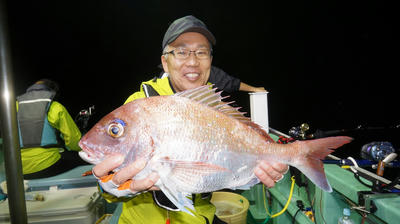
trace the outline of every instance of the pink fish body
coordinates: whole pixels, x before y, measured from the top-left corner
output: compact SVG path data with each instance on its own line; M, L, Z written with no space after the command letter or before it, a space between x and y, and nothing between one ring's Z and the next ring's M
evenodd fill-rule
M297 142L285 145L274 143L268 135L257 125L253 123L236 108L231 107L225 103L221 103L221 97L207 86L203 86L196 89L183 92L170 96L159 96L136 100L118 108L99 121L80 141L80 145L83 150L80 154L83 159L94 164L102 161L106 156L117 153L127 155L124 163L120 168L134 161L138 158L144 158L148 160L146 167L135 178L140 179L155 171L159 174L160 179L156 184L176 206L182 210L186 207L193 208L190 203L181 194L210 192L226 188L235 189L246 189L259 182L254 173L257 162L262 159L284 163L298 168L318 186L327 191L332 191L324 173L323 166L321 160L335 149L351 141L350 137L332 137L309 141Z

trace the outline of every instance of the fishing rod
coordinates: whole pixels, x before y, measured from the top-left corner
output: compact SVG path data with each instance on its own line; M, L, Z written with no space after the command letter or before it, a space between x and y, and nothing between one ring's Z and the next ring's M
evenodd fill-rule
M325 131L318 129L313 133L309 134L307 133L310 129L309 125L306 123L304 123L299 126L292 127L289 131L289 136L293 137L295 139L299 140L314 139L332 136L345 135L349 134L350 133L356 134L357 133L367 132L386 131L396 131L400 130L400 124L390 126L386 127L365 127L361 125L359 125L355 128L351 129L347 129L329 130Z
M342 166L348 165L349 166L354 166L355 164L352 160L348 159L332 160L334 159L326 159L328 160L323 160L323 163L326 164L336 164ZM374 161L363 159L361 160L355 160L355 161L359 167L372 167L373 169L377 169L377 164L379 163ZM393 161L395 162L390 162L385 164L386 167L396 168L400 167L400 162L398 161Z

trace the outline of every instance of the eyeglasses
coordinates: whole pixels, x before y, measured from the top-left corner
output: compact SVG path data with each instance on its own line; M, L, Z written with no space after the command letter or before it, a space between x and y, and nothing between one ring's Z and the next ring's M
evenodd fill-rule
M173 50L168 52L165 52L164 55L166 54L170 54L174 55L176 59L182 59L182 60L186 59L191 55L189 54L194 53L197 58L200 59L209 59L211 55L212 51L213 50L205 49L200 49L193 51L183 48L177 48Z

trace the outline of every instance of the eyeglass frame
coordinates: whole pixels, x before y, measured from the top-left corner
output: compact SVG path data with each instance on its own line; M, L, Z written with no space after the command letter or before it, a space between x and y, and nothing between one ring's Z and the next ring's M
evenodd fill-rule
M192 52L196 57L196 58L201 60L210 59L212 55L213 49L212 51L212 47L211 49L207 49L207 51L209 51L208 57L206 58L199 58L196 52L202 49L198 49L193 51L194 50L189 50L185 48L176 48L172 50L167 52L164 52L163 55L170 54L171 54L178 59L183 60L185 60L189 58ZM175 54L175 50L184 50L188 51L188 55L184 58L179 58L179 55L177 58Z

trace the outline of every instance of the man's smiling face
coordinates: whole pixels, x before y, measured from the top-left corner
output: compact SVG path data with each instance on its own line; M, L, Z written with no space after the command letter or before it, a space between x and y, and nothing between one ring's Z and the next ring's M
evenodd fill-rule
M182 91L195 88L206 84L208 80L210 73L212 58L211 54L210 57L205 59L198 59L194 53L195 52L191 52L188 58L184 59L177 59L173 54L163 55L161 58L164 71L168 73L169 75L172 86L176 92ZM210 50L210 45L206 37L199 33L195 32L188 32L182 34L174 41L168 46L167 52L179 48L184 48L188 50L193 51L201 49L206 49Z

